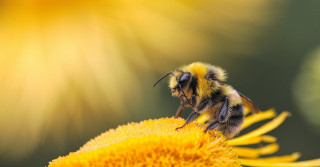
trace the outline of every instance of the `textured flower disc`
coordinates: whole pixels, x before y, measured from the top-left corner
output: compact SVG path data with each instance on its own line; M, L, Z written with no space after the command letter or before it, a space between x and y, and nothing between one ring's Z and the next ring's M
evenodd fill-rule
M204 128L193 123L178 131L175 128L182 125L185 120L181 119L165 118L160 119L143 121L139 123L132 123L127 125L121 126L114 130L110 130L93 139L87 143L77 151L66 156L55 159L49 165L50 167L63 166L153 166L156 164L162 166L233 166L240 166L240 162L236 154L231 147L228 147L225 138L219 133L215 131L204 134L203 132Z

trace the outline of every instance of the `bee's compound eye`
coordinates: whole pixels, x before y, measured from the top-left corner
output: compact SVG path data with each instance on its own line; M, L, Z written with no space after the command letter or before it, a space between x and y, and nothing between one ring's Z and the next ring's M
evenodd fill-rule
M181 76L180 80L181 82L188 81L190 78L190 74L189 73L185 73Z
M182 86L183 86L188 82L190 78L190 74L188 73L184 73L180 78L179 82L181 85Z

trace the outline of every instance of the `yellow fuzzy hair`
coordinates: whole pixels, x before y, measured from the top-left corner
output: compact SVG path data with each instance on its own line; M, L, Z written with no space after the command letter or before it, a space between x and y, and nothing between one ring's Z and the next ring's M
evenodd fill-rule
M227 77L227 76L225 72L226 71L221 68L221 67L209 65L213 70L214 71L216 72L216 78L221 81L223 82L226 81Z
M209 71L210 70L211 70L215 73L215 77L220 81L222 81L222 82L226 80L226 74L224 70L222 68L205 63L200 62L196 62L191 64L183 66L174 71L174 76L171 76L169 82L169 87L171 88L175 87L178 83L177 84L176 78L179 78L181 74L182 73L178 71L188 72L197 77L198 81L198 87L197 92L200 97L209 97L211 93L212 92L218 89L218 87L213 87L212 84L213 81L206 78L205 78Z
M207 73L208 73L209 69L207 64L199 62L194 62L196 63L193 63L189 65L184 66L180 69L182 69L182 71L189 72L198 77L202 77L204 78Z
M171 89L175 87L178 83L176 79L177 78L179 77L178 74L174 73L176 74L173 76L174 75L170 76L169 83L169 88ZM181 75L180 73L179 75Z
M221 89L222 93L223 94L227 96L228 96L230 103L231 106L234 106L241 103L242 102L241 98L234 88L229 85L222 85L220 89Z
M226 81L227 76L225 72L221 67L215 66L205 63L200 62L196 62L182 67L181 66L181 70L187 72L189 72L193 74L198 77L205 77L206 75L209 71L210 70L214 71L217 79L221 81Z

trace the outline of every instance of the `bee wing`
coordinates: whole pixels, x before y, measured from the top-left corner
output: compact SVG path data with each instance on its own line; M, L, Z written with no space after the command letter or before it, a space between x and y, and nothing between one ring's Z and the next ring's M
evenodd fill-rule
M259 113L260 109L253 103L253 101L238 91L238 93L240 96L244 105L245 106L249 108L250 112L255 113Z

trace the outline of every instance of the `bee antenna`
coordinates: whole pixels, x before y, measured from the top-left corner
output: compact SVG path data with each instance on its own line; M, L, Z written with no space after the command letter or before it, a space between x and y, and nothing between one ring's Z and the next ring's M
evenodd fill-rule
M179 83L179 86L182 92L187 101L190 105L191 107L192 105L185 94L183 90L184 89L181 89L181 85Z
M155 87L160 81L166 77L171 74L172 75L174 75L172 71L170 71L170 72L166 74L153 84L153 87Z

